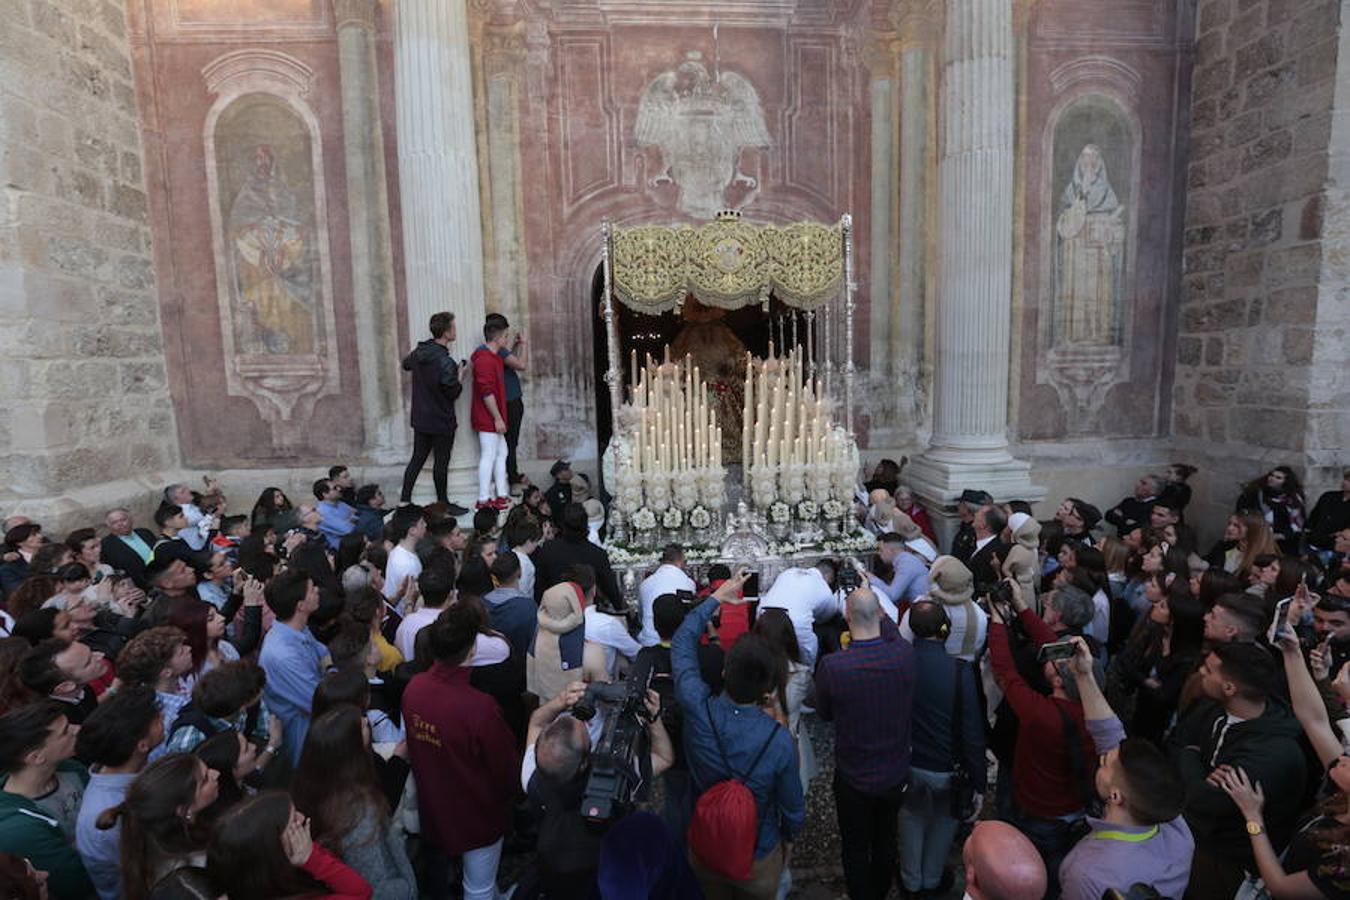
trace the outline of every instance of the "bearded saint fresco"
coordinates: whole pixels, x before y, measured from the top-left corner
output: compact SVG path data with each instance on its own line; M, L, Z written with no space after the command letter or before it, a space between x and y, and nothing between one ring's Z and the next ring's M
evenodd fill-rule
M244 314L235 323L237 351L244 354L305 355L315 351L315 278L313 258L310 248L312 215L285 183L271 146L263 144L255 147L248 177L231 204L226 223L226 234L234 268L236 308Z
M1056 226L1055 284L1057 344L1116 344L1116 311L1120 302L1125 245L1124 207L1111 186L1105 161L1098 145L1089 143L1082 148L1075 163L1072 178L1061 195Z

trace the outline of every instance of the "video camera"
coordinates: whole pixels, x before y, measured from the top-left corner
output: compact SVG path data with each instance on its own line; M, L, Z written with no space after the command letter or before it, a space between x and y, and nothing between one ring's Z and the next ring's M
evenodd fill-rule
M850 557L844 557L835 564L836 575L835 577L837 589L846 597L863 585L866 572L858 561Z
M975 585L974 592L978 604L988 613L993 605L1002 608L1011 607L1013 603L1013 587L1004 580L991 583L982 583Z
M598 704L603 704L608 712L600 739L591 754L591 769L582 801L581 814L590 822L607 822L631 807L635 791L649 773L650 761L645 730L651 718L645 701L652 674L651 665L633 668L624 682L609 684L590 684L582 699L572 706L572 715L578 720L587 721L595 716Z

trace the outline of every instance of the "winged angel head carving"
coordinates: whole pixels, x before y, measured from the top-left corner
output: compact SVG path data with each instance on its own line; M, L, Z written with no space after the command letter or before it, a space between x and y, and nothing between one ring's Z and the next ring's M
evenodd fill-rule
M741 74L720 69L710 76L699 52L690 52L677 68L661 73L646 86L640 100L634 134L639 145L655 145L663 156L660 173L648 181L653 188L671 182L679 191L678 207L691 217L708 219L727 206L725 195L729 186L738 185L750 191L740 205L747 205L759 188L757 180L739 169L740 154L745 147L768 147L771 143L759 97L754 85Z

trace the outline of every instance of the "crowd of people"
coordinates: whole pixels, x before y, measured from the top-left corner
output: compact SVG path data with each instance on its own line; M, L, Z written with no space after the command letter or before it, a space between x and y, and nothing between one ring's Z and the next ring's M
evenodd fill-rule
M858 490L857 522L877 536L874 554L787 569L757 589L752 570L693 566L673 544L628 598L599 539L605 509L566 461L555 463L547 492L521 478L513 504L487 441L498 488L468 519L445 504L388 506L381 490L336 464L301 503L269 487L246 514L234 514L218 482L166 487L148 529L123 508L58 540L21 515L4 519L0 582L0 897L107 898L569 898L785 897L792 888L792 847L805 833L807 791L830 792L849 898L943 897L960 883L973 899L1350 897L1350 765L1345 755L1350 689L1350 475L1307 510L1295 472L1279 466L1242 491L1220 541L1202 549L1187 519L1189 466L1141 478L1131 495L1106 512L1072 497L1039 522L1028 504L966 490L957 504L961 525L946 547L902 478L903 465L884 460ZM833 733L831 760L820 752L805 721L814 716ZM500 361L501 330L488 337L488 355Z

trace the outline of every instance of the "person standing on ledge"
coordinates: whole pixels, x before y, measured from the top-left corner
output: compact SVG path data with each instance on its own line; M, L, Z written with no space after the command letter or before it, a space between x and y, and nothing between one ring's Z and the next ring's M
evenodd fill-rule
M507 457L506 461L508 484L512 487L529 481L519 470L517 452L524 412L523 393L519 373L526 370L526 340L523 332L516 332L508 344L504 342L498 353L503 362L506 405L507 431L505 435L507 444ZM487 324L498 323L504 328L509 328L509 322L504 315L494 313L487 316Z
M414 433L413 453L404 474L399 504L410 505L414 486L428 456L434 453L433 478L438 502L446 504L450 515L457 516L467 513L469 509L450 502L448 498L448 471L457 425L454 405L461 392L468 369L467 362L456 362L447 349L456 337L453 312L437 312L429 320L431 339L422 341L402 361L402 368L412 373L411 423Z
M511 503L506 471L507 433L504 364L499 352L504 346L507 330L501 317L488 319L483 329L484 341L472 354L473 386L471 409L471 424L479 439L480 453L478 468L478 495L476 508L490 507L503 511Z

